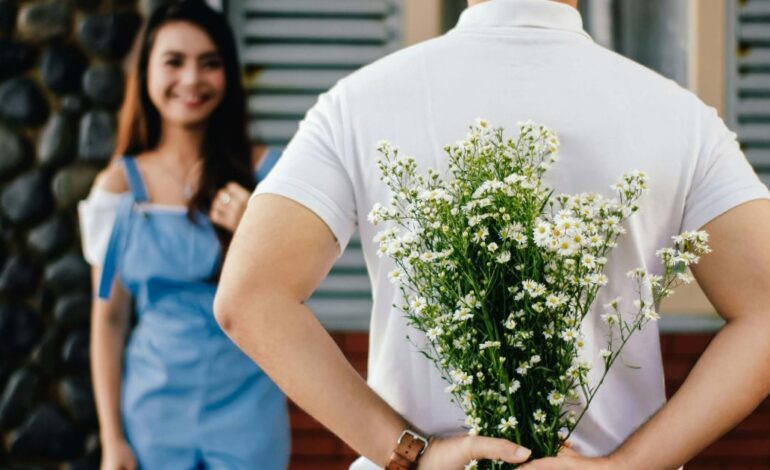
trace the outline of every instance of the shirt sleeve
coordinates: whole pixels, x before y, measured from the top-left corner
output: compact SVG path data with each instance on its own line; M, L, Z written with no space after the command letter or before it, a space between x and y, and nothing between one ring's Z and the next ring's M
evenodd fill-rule
M308 111L297 132L270 173L257 187L252 197L261 194L274 194L289 198L302 205L317 215L329 228L335 237L342 253L347 245L356 227L356 213L354 191L348 170L343 163L344 155L344 145L343 126L338 96L333 88L330 92L321 95L315 106Z
M93 266L102 266L104 261L108 244L122 195L108 192L94 187L88 197L78 204L78 212L83 255L87 262Z
M695 171L685 203L685 209L682 224L682 231L699 229L718 216L743 203L757 199L770 199L770 192L765 184L760 180L740 148L736 134L730 131L714 109L701 104L702 108L702 124L700 128L702 143L695 166Z

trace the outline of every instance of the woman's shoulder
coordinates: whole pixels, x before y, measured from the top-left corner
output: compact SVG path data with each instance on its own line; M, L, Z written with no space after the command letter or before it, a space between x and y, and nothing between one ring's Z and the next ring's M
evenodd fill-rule
M123 165L122 158L114 158L108 166L97 174L94 184L94 188L110 193L120 194L128 191L129 187L125 172Z

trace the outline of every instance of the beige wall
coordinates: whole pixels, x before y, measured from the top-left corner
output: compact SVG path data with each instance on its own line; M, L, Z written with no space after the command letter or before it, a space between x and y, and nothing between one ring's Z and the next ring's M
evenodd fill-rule
M706 103L716 108L721 116L724 112L725 42L726 5L724 0L689 0L690 14L689 34L690 42L690 49L688 69L689 88ZM714 314L715 310L696 283L678 288L676 294L662 304L661 309L663 313L676 314L693 313Z
M690 45L691 51L688 71L690 79L690 87L704 102L715 107L722 114L724 110L725 45L725 21L726 7L725 0L689 0L691 14L690 29Z
M437 36L441 34L441 0L405 0L405 24L404 28L405 40L406 45L411 45Z

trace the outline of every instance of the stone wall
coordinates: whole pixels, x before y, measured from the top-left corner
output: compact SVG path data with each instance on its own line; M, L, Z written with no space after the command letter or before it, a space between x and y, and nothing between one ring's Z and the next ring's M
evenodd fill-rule
M91 297L89 268L81 256L76 220L76 203L87 194L94 177L112 155L117 111L123 99L124 77L121 60L126 56L140 25L142 11L150 5L130 0L0 0L0 237L0 437L0 468L98 468L98 432L88 367L89 318Z

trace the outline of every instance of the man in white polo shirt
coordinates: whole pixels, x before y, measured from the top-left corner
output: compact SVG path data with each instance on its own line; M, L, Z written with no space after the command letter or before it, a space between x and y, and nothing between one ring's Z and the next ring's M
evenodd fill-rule
M584 31L575 0L471 0L455 29L441 37L392 54L340 81L310 110L270 177L258 187L230 248L214 310L225 332L297 403L363 455L352 468L414 468L404 446L395 444L404 429L414 431L403 439L417 449L424 445L417 436L434 437L420 461L420 468L458 469L471 459L496 458L512 462L527 460L528 451L504 440L464 436L462 412L450 400L438 371L405 338L417 336L393 305L400 305L400 291L386 279L393 260L376 257L375 228L366 219L373 204L389 200L388 190L378 177L376 143L385 138L416 157L421 170L448 166L441 147L464 136L470 123L479 116L512 131L518 121L533 120L553 128L561 142L561 159L548 178L558 193L603 192L625 171L639 169L649 173L650 189L606 268L611 283L598 301L633 292L623 273L637 266L658 270L654 250L670 244L670 237L684 230L708 229L713 250L693 271L712 302L727 321L679 392L666 405L658 332L652 324L631 341L624 353L624 361L642 369L615 367L571 440L578 454L531 462L532 468L676 468L748 415L769 392L770 274L770 196L745 159L734 137L714 111L675 83L595 44ZM370 333L368 384L363 382L303 302L325 276L358 227L375 296ZM596 308L583 323L589 352L596 355L602 346L603 332Z

